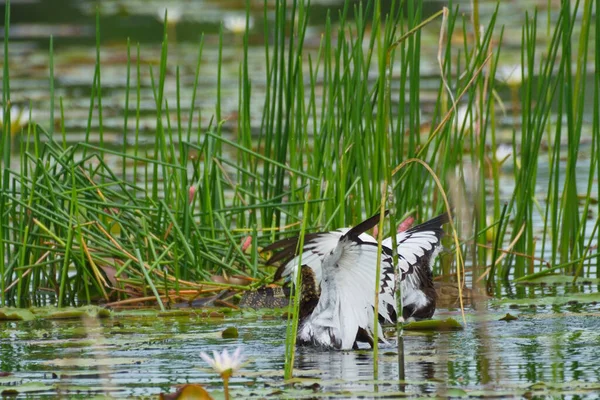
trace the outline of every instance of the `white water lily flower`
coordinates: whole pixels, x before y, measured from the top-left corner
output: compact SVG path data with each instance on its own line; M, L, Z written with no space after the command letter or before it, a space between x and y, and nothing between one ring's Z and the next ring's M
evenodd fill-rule
M165 12L167 12L167 24L171 25L178 23L182 19L184 12L183 8L180 6L171 6L167 7L159 7L156 11L156 16L159 21L163 21L165 17Z
M236 34L240 34L246 31L246 15L226 15L223 20L223 24L225 28L231 31ZM254 19L249 15L248 22L248 29L252 29L254 25Z
M11 104L9 109L11 126L10 130L12 134L16 134L20 132L29 122L29 109L25 107L21 107L17 104ZM0 128L2 128L4 124L4 110L0 104Z
M521 65L500 65L496 70L496 79L505 82L509 86L519 86L522 82L523 69Z
M242 354L242 348L238 347L232 355L230 356L226 348L222 353L213 350L213 355L212 359L206 352L201 352L200 355L204 361L210 365L214 371L222 375L224 374L231 375L242 367L244 358Z

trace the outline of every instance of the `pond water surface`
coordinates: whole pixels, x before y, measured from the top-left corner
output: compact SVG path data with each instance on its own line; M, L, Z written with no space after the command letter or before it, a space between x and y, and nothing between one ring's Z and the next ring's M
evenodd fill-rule
M209 318L199 310L177 310L177 315L161 314L148 310L118 311L106 319L0 322L0 369L10 374L0 378L0 390L3 394L18 393L35 397L87 398L91 396L142 397L175 391L176 384L201 383L217 398L222 398L222 381L199 356L200 351L232 351L240 345L248 362L231 380L233 398L309 398L334 397L338 398L416 396L464 396L517 398L548 395L552 398L596 398L600 393L600 300L597 283L577 286L528 286L521 299L485 301L466 308L467 323L464 330L451 332L425 332L403 331L405 379L400 379L398 351L395 338L380 348L379 377L373 378L373 351L319 351L309 348L299 348L295 365L295 380L284 382L286 320L279 312L272 310L245 310L214 314ZM434 318L452 317L461 322L460 310L438 309ZM224 328L237 326L239 338L225 340L221 334ZM518 319L510 321L500 320L508 313Z

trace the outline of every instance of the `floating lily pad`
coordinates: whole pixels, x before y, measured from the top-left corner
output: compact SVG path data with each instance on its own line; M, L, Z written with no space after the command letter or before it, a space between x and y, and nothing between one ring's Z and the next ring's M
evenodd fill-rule
M232 338L238 338L239 336L238 329L235 327L227 327L222 333L222 337L227 339Z
M106 393L122 392L123 388L119 386L97 385L98 386L76 385L68 385L59 383L54 385L54 390L55 390L61 393L69 393L81 395L82 394L86 394L85 398L90 399L106 399L107 397Z
M283 377L285 372L283 369L278 369L276 370L263 370L255 371L243 370L235 375L248 378L265 377ZM314 378L315 375L320 375L324 373L324 371L317 369L294 369L292 374L295 378L306 376Z
M26 309L8 308L0 308L0 321L26 321L33 320L35 317L32 312Z
M138 317L155 317L162 311L155 309L141 308L143 309L129 309L119 310L114 313L114 316L120 318L129 318L127 319Z
M34 308L30 309L36 318L55 320L62 319L79 319L84 317L93 318L106 318L110 316L110 311L104 308L96 306L85 306L83 307L68 307L60 308L52 307Z
M0 308L0 321L5 320L17 320L27 321L37 319L49 319L53 320L58 319L77 319L85 317L92 318L105 318L110 316L110 311L101 307L95 306L85 306L83 307L69 307L63 308L49 307L25 309L9 308Z
M48 385L38 382L29 382L19 385L4 387L0 388L0 396L17 396L21 394L30 393L40 392L50 390L52 389L52 386Z
M518 320L518 318L514 316L509 313L508 313L503 317L499 319L499 320L508 322L516 320Z
M21 383L21 379L12 375L2 375L4 376L0 376L0 387L5 386L12 386L17 385L20 381Z
M510 298L504 299L496 299L492 300L492 305L514 305L516 309L519 306L529 306L533 304L538 306L543 305L566 304L571 302L578 303L587 303L600 302L600 293L596 292L591 293L579 293L562 296L537 297L535 298L511 299Z
M469 397L468 393L464 390L460 388L449 388L442 393L439 393L446 397L450 397L454 398L459 397Z
M112 376L119 374L125 374L129 371L125 370L117 371L112 370L110 371L102 372L95 370L76 370L72 371L58 371L54 373L58 379L97 379L101 378L104 379L108 379Z
M543 390L547 388L547 385L543 382L537 382L528 387L530 388L528 389L535 390Z
M48 339L28 341L29 346L37 346L42 347L53 346L63 348L87 348L93 346L98 347L104 344L101 343L106 340L103 338L95 338L91 339L86 337L82 339L71 338L67 339L62 339L46 340Z
M201 385L195 384L186 384L174 393L168 394L161 393L158 399L165 400L183 400L187 399L208 400L214 399L210 395Z
M146 359L138 358L119 357L105 358L99 358L90 357L88 358L64 358L45 361L42 364L63 367L86 367L109 366L115 365L138 364L146 361Z
M519 284L526 285L531 284L554 285L568 284L572 284L574 278L573 276L558 274L547 274L549 275L541 276L525 280L521 280L516 283ZM576 284L593 283L600 283L600 279L583 277L579 277Z
M176 310L171 310L160 312L157 315L160 317L187 317L191 314L190 310L178 309Z
M452 318L448 318L443 320L425 320L412 322L405 325L403 327L404 330L426 331L449 331L462 330L463 326L454 319Z

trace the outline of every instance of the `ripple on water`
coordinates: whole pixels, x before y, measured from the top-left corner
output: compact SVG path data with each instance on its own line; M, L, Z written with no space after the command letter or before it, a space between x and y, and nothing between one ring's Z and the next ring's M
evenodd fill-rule
M544 310L540 312L514 310L505 305L479 311L467 310L468 323L463 331L425 333L407 332L402 339L405 351L405 380L402 386L399 381L399 361L396 343L380 347L379 380L374 380L372 351L320 351L310 348L298 348L295 375L299 378L291 387L283 385L286 320L276 319L265 320L234 315L218 321L207 321L193 316L158 318L154 316L138 317L114 316L95 325L82 328L81 321L38 321L1 323L0 348L0 367L13 375L0 378L1 389L25 388L40 396L55 396L58 391L77 394L77 390L107 391L116 397L152 395L170 391L175 384L201 383L211 391L222 390L222 382L199 357L200 351L220 351L241 346L251 362L231 382L239 396L254 394L264 395L282 390L299 394L314 391L337 394L349 391L355 395L378 392L392 394L399 391L424 395L459 389L475 394L492 390L520 396L534 383L545 382L544 390L571 381L586 382L587 386L600 381L600 369L597 361L600 357L600 314L594 306L585 305L577 312ZM236 326L241 334L235 339L222 339L219 333L228 326ZM436 316L460 318L459 311L441 310ZM562 389L590 393L581 382L573 388ZM509 311L517 320L509 322L498 320Z

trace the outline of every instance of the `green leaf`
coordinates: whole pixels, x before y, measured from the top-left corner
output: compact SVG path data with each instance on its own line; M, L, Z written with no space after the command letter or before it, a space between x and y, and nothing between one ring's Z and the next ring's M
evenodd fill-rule
M403 328L404 330L425 331L451 331L460 330L464 329L462 325L452 318L448 318L444 320L429 320L415 321L404 325Z
M239 336L238 329L235 327L227 327L222 333L222 337L227 339L230 338L238 338Z
M503 317L498 320L510 322L511 321L518 320L518 318L508 313Z
M0 308L0 321L27 321L35 319L35 317L31 311L26 309L8 308Z

